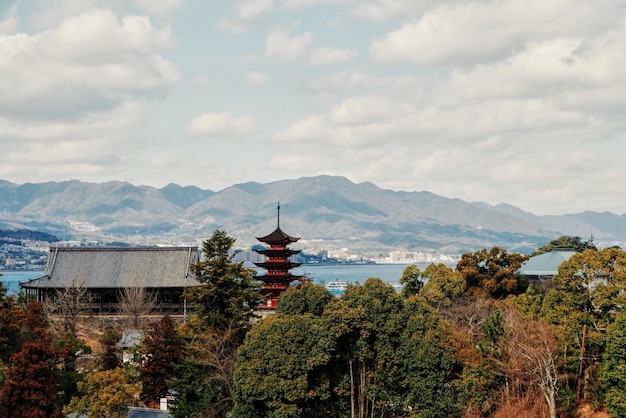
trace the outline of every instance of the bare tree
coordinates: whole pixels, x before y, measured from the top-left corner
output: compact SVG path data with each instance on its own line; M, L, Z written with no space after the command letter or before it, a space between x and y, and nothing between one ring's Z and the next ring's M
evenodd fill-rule
M84 306L88 293L86 288L84 279L81 275L77 274L72 279L70 283L67 287L57 290L52 298L48 298L44 303L44 310L52 317L56 317L60 321L51 321L52 330L56 335L68 334L75 339L77 332L77 325L79 320L79 316L84 312Z
M511 377L517 376L523 379L519 381L524 381L526 389L539 388L548 408L550 418L556 418L556 398L559 386L559 377L557 370L558 343L554 328L543 320L530 320L522 317L513 309L505 311L505 324L508 336L508 343L509 365L507 373Z
M118 308L118 312L122 315L128 317L130 320L130 324L133 328L138 329L142 317L149 315L156 309L156 295L147 291L146 287L140 286L135 287L125 287L120 290Z

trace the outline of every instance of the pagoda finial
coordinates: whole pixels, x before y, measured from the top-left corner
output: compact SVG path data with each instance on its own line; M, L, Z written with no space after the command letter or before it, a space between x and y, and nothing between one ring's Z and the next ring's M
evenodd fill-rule
M279 230L280 226L280 204L278 201L277 210L277 227Z

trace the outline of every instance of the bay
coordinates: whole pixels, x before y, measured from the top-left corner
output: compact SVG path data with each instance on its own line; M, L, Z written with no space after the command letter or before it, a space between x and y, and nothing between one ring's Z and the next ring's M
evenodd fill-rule
M43 275L43 271L37 270L18 271L16 270L0 270L0 274L3 274L0 277L0 281L4 283L5 286L8 290L6 295L16 295L20 292L19 283L21 282L25 282L31 279L40 277Z
M398 283L404 270L409 264L345 264L323 265L308 264L292 270L292 274L301 275L305 274L312 279L314 283L322 285L333 281L342 281L352 284L363 284L368 278L373 277L392 284ZM428 265L428 263L418 263L417 266L423 271Z

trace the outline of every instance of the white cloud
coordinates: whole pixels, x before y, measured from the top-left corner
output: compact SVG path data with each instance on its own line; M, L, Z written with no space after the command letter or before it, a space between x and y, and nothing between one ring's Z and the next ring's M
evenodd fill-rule
M388 121L394 114L394 112L390 105L379 98L371 97L365 97L363 98L353 98L347 99L338 105L330 109L328 117L329 121L334 124L339 126L344 125L352 126L359 125L368 125L374 123L379 123Z
M298 58L311 43L313 38L309 31L293 37L283 29L276 29L269 33L266 39L266 56L273 57L286 61L290 61Z
M0 176L32 178L33 172L32 167L37 167L36 174L42 178L81 178L96 174L107 177L117 170L128 168L124 162L129 155L136 155L135 144L127 139L132 136L136 139L138 129L146 122L147 114L144 106L136 102L127 102L107 112L90 113L71 121L54 120L46 121L23 120L0 117L0 131L2 135L3 149ZM29 169L24 174L24 167Z
M177 79L178 75L172 64L159 55L158 50L170 45L171 35L168 28L159 29L153 28L149 20L143 17L128 16L119 20L111 11L94 10L64 20L59 26L34 35L20 34L9 36L0 36L0 112L17 115L31 115L39 117L79 114L89 111L112 108L130 96L161 93Z
M137 5L143 10L148 13L153 14L162 14L171 12L180 8L183 4L185 0L157 0L159 1L151 0L136 0Z
M208 112L196 117L190 122L187 128L187 133L191 136L224 137L237 137L247 135L255 132L259 129L256 122L253 118L245 116L238 117L234 116L229 113L212 113Z
M341 49L327 47L314 49L311 53L309 57L309 63L313 65L318 66L334 64L347 61L357 56L358 54L357 50L353 49Z
M573 3L567 0L559 0L548 2L537 0L522 2L514 0L470 2L441 5L427 12L418 20L404 23L400 29L390 32L384 37L373 41L370 46L370 54L376 61L409 61L419 65L448 64L464 65L501 59L512 53L525 48L526 45L554 36L561 37L576 33L580 35L591 35L604 30L610 24L619 18L608 13L597 13L610 7L610 1L584 1Z
M16 13L18 8L14 5L9 7L5 16L4 19L0 20L0 35L7 35L16 33L19 27L19 22Z
M353 12L355 16L363 19L375 21L385 21L397 16L418 16L434 6L443 4L444 0L426 0L422 1L408 0L377 0L379 1L360 2L356 5Z
M248 30L266 20L274 8L274 0L240 0L236 5L231 16L222 18L218 23L218 27L224 30L239 33L248 31Z
M246 75L246 81L248 85L253 86L262 86L268 83L269 81L269 77L267 74L260 72L251 72Z

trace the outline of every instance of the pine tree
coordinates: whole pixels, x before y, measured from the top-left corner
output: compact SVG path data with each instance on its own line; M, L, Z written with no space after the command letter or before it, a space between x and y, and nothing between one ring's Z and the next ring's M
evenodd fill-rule
M43 417L60 416L60 412L56 408L59 375L57 366L59 353L52 347L52 339L46 327L46 322L41 305L33 300L24 309L24 327L25 341L20 351L11 356L10 362L0 396L0 416Z
M183 354L177 333L174 324L169 316L165 315L160 321L149 323L146 327L141 349L142 359L139 369L139 378L143 385L142 400L147 404L154 402L158 402L160 398L167 394L168 386L168 381L175 377L176 373L176 367L182 360Z

